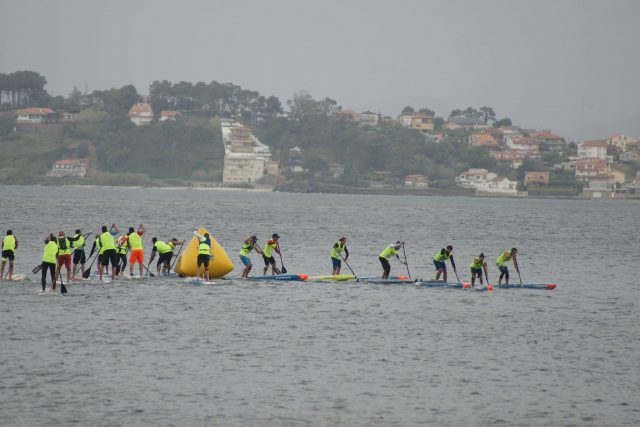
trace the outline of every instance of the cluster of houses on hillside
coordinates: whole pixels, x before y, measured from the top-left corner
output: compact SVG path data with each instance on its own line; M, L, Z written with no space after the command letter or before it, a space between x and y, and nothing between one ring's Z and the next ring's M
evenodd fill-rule
M459 174L455 179L458 186L474 190L482 194L524 195L523 189L550 187L553 183L553 171L565 171L564 176L571 173L582 187L584 196L594 198L620 197L631 194L640 194L640 175L626 176L622 168L623 163L640 163L640 141L628 135L618 134L603 140L586 140L570 147L566 139L548 130L527 129L516 126L503 126L495 129L486 118L454 116L436 126L436 117L426 112L406 112L393 119L371 111L357 112L350 110L341 110L336 113L356 122L361 126L377 127L382 123L392 123L420 132L427 142L440 142L449 135L457 133L465 136L468 146L485 148L499 165L507 166L514 171L520 167L526 159L541 160L544 153L561 153L564 160L536 171L527 171L521 183L513 180L514 173L508 176L501 176L486 169L470 169ZM222 119L222 133L225 149L223 184L252 184L262 181L268 176L281 177L278 164L272 161L270 149L255 137L249 128L232 119ZM75 120L79 115L68 113L59 114L48 108L33 107L15 111L17 130L42 129ZM156 115L148 102L144 101L132 105L128 113L129 120L137 126L148 126L154 121L172 121L180 118L180 112L165 110ZM55 162L48 175L56 177L68 176L85 177L90 167L90 160L82 158L65 158ZM409 174L403 180L404 187L429 188L429 177L420 174ZM329 174L333 177L342 175L345 165L331 164ZM301 166L291 165L293 173ZM295 158L295 152L289 158Z
M572 172L577 183L582 184L583 195L590 198L623 197L640 192L639 176L626 176L620 165L626 162L636 162L640 160L640 142L627 135L617 134L605 140L586 140L577 144L577 153L568 157L568 161L560 162L544 170L527 172L522 183L524 187L541 187L550 185L549 172L553 170L563 170ZM481 147L487 149L492 157L500 164L507 164L513 169L519 168L525 159L540 160L542 152L564 152L568 149L565 139L547 130L540 131L509 126L497 129L492 128L480 129L470 135L468 141L469 147ZM466 188L474 188L479 193L487 193L518 194L515 183L506 178L498 176L484 169L471 169L460 174L456 179L459 186Z

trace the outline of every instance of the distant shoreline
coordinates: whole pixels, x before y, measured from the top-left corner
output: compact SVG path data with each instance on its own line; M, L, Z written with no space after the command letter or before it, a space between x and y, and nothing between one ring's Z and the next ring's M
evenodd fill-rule
M249 188L199 185L170 186L158 185L105 185L72 183L55 185L50 183L21 184L17 183L4 183L0 185L15 186L67 187L104 188L158 189L173 190L188 190L218 192L232 192L237 191L251 193L267 193L271 192L309 194L379 195L398 196L413 196L424 197L434 196L453 197L457 196L466 197L524 199L586 200L627 200L640 201L640 194L629 197L620 197L616 198L606 197L597 199L585 197L580 195L574 196L550 195L514 195L495 193L476 193L466 189L449 189L427 188L423 189L407 188L368 188L358 187L330 188L320 187L303 191L288 189L281 189L270 187Z

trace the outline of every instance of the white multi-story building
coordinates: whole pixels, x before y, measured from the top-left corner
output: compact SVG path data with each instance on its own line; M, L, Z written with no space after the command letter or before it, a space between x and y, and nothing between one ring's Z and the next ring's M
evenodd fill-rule
M251 184L261 179L265 174L265 165L269 163L271 159L271 154L268 146L263 144L251 133L251 129L238 123L224 122L221 127L225 150L223 174L223 183L228 184L237 184L244 183Z
M479 184L477 188L476 187L476 192L481 193L506 194L504 195L517 195L517 181L512 181L505 177L495 177L495 178Z
M485 169L472 168L467 171L463 172L455 178L457 185L464 188L477 188L496 178L497 175Z
M578 158L597 158L605 160L607 159L607 149L608 145L605 141L597 140L587 140L589 141L584 141L578 144Z
M48 108L25 108L17 111L17 117L16 121L19 123L46 123L52 120L56 112Z
M148 125L152 122L153 118L153 112L151 106L147 103L137 103L132 106L129 111L128 115L131 121L138 126L144 125Z
M52 170L48 172L48 176L59 177L64 177L68 176L75 177L85 177L90 164L89 158L68 158L59 160L53 163Z

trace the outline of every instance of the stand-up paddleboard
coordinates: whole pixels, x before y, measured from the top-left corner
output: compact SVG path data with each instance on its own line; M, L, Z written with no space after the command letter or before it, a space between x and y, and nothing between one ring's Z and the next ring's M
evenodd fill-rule
M493 290L492 286L477 284L471 287L471 283L446 282L438 280L428 280L422 279L416 283L416 287L439 288L464 289L482 291Z
M209 233L211 241L211 257L208 264L209 275L213 278L218 278L223 276L232 271L234 266L226 252L209 231L201 227L197 232L202 235ZM195 277L202 275L197 266L197 259L199 252L199 239L194 236L184 249L182 253L177 260L174 271L182 276Z
M10 280L11 281L19 282L22 281L28 281L27 275L18 273L17 274L13 274ZM9 281L8 277L3 280Z
M410 278L402 279L395 279L369 278L371 279L366 279L362 280L367 283L378 284L414 284L417 282L416 279L408 279Z
M283 274L279 275L275 275L257 276L249 277L249 280L254 280L277 281L306 281L310 277L306 274Z
M37 292L38 295L45 296L61 296L62 294L58 291L53 292L49 291L43 291L41 290Z
M215 281L211 280L207 280L202 278L194 277L196 278L188 278L183 282L187 284L202 286L200 285L215 285Z
M147 277L143 276L135 275L132 276L128 274L123 274L125 275L121 275L117 276L117 279L130 280L143 280Z
M390 275L387 279L383 279L379 276L358 276L359 281L379 280L404 280L413 281L417 280L406 275Z
M339 275L327 275L315 276L311 276L307 279L310 281L342 281L355 280L357 276L350 274L343 274Z
M494 285L494 288L499 289L533 289L548 290L552 290L556 288L557 284L552 283L546 284L535 284L527 283L523 284L515 283L511 283L507 285L505 284L498 285Z

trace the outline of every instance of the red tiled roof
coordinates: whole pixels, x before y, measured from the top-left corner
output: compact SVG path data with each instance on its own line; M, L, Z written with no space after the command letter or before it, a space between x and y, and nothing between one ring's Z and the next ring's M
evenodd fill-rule
M128 114L130 117L134 116L138 116L143 113L147 114L151 114L153 113L150 105L145 103L138 103L133 105L130 109Z
M175 117L181 114L177 111L167 110L162 110L160 114L161 117Z
M602 170L606 169L606 163L604 159L596 158L583 158L576 161L576 170L583 171L587 169L587 166L591 165L593 167L589 170Z
M61 159L57 161L53 163L57 165L74 164L85 164L85 165L89 163L89 159L87 158L68 158L64 159Z
M556 135L549 131L544 130L542 131L534 132L532 135L536 138L541 138L549 140L563 140L565 139L561 137L557 135Z
M607 148L608 144L604 141L600 140L586 140L588 141L584 141L580 144L584 147L606 148Z
M475 144L481 146L487 147L491 147L491 146L495 147L499 146L499 144L495 138L490 134L486 133L483 133L479 134L475 134L471 136Z

